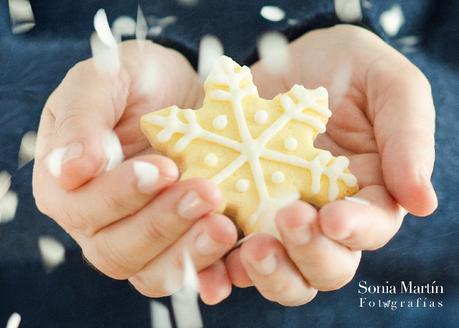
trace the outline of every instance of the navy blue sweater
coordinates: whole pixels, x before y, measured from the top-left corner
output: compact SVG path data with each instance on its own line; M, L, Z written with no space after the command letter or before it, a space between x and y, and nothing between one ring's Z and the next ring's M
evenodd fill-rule
M205 323L207 327L390 327L457 327L459 302L459 152L457 131L459 126L459 2L454 0L368 0L363 8L362 25L374 31L399 50L403 50L398 39L405 36L419 36L419 43L404 54L423 70L431 82L437 114L437 158L433 181L439 196L439 209L428 220L416 220L408 215L401 230L386 247L378 251L365 253L356 276L348 286L336 292L320 293L312 303L298 308L285 308L265 300L253 289L235 289L229 299L215 307L201 306ZM23 133L38 128L38 120L45 101L72 65L90 56L88 37L92 31L92 18L98 8L105 8L111 21L121 15L136 15L137 1L111 0L51 1L31 0L37 26L27 34L15 35L11 34L7 1L0 1L0 171L6 170L13 176L12 189L20 196L16 219L0 226L0 328L12 312L19 312L23 318L22 327L150 327L149 300L139 294L125 282L112 280L94 271L83 261L79 247L51 220L39 213L34 204L31 188L32 162L18 170L18 151ZM217 36L224 43L225 53L241 63L250 64L256 60L255 46L257 38L266 30L280 30L292 39L310 30L339 23L332 1L294 0L273 0L268 3L285 9L286 18L279 22L270 22L259 15L260 9L266 2L241 0L202 0L194 7L182 7L174 1L145 1L141 3L146 15L164 16L173 15L178 17L177 23L166 27L156 41L181 50L194 66L197 60L197 49L200 38L209 33ZM438 297L427 295L428 299L442 302L442 308L400 308L396 310L359 307L358 285L361 280L373 284L397 283L411 280L418 283L435 282L444 286L445 294ZM64 244L66 249L66 262L50 273L43 269L37 245L38 238L43 235L51 235ZM386 35L379 22L380 14L396 3L401 4L406 20L396 38ZM383 300L402 300L417 299L412 295L389 295L378 295ZM166 297L162 302L170 304Z

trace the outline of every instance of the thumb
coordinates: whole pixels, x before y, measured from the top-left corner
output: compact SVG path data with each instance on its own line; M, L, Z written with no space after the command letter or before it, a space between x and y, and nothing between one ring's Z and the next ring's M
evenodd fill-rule
M126 103L127 93L127 84L123 82L122 73L112 76L99 73L95 70L93 62L89 60L78 64L71 69L61 84L50 97L45 107L38 135L38 142L45 144L44 150L41 156L37 154L37 165L45 165L50 175L57 179L60 186L66 190L72 190L79 187L105 170L111 169L120 163L123 159L122 148L117 135L113 132L113 128L122 114Z

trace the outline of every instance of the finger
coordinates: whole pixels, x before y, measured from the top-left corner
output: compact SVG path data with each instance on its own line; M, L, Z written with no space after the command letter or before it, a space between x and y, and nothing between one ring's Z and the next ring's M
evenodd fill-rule
M325 235L341 244L356 250L373 250L384 246L396 233L399 229L406 212L393 199L384 186L369 186L361 190L353 197L349 197L344 200L335 201L324 206L319 212L321 228Z
M102 171L107 165L109 160L106 153L110 151L112 130L119 119L126 106L129 88L128 79L124 70L116 75L102 73L96 70L92 60L88 60L75 65L68 73L60 85L53 93L48 100L44 110L47 114L52 116L54 125L53 134L45 141L44 152L46 159L39 156L38 160L43 165L47 165L51 173L65 190L71 190L77 188Z
M247 240L241 247L241 251L240 258L248 274L258 291L267 299L281 304L287 306L297 306L310 302L315 296L317 291L308 285L303 278L301 274L289 258L279 241L270 235L264 234L259 234Z
M235 244L237 237L237 231L231 220L222 215L216 214L212 214L200 220L178 241L159 256L146 265L141 271L129 279L132 284L143 294L150 297L160 297L172 294L181 287L183 279L182 274L184 253L188 252L198 273L220 259Z
M200 296L203 302L208 305L214 305L219 303L225 299L230 295L232 287L231 282L228 276L224 263L221 260L216 262L207 268L202 271L198 274L200 286Z
M414 215L425 216L433 212L437 206L437 198L430 180L434 164L435 154L434 130L435 126L435 112L429 82L418 69L402 56L394 51L392 54L376 61L367 72L367 91L370 115L373 120L376 139L382 159L382 166L384 178L389 191L402 206Z
M225 262L231 282L237 287L242 288L253 286L253 284L244 267L241 261L240 255L241 249L237 248L226 257Z
M134 214L146 205L160 192L174 183L178 179L179 173L175 163L166 157L158 155L145 155L127 161L113 170L97 177L78 189L69 193L57 187L54 181L49 181L49 174L36 174L37 183L41 185L40 193L35 194L37 204L43 212L53 218L70 233L77 233L87 236L91 236L104 227L127 216Z
M351 281L354 276L360 260L361 255L361 251L352 251L336 242L324 236L321 231L318 220L318 215L316 209L307 203L301 202L296 202L293 204L280 210L276 217L276 225L281 236L285 247L290 258L311 286L321 291L327 291L339 289Z
M220 207L222 200L222 195L218 188L210 182L203 179L191 179L173 185L158 196L148 205L135 214L112 224L101 230L91 238L78 239L84 251L86 257L103 272L112 277L119 279L125 279L130 277L140 270L150 261L179 239L197 220Z

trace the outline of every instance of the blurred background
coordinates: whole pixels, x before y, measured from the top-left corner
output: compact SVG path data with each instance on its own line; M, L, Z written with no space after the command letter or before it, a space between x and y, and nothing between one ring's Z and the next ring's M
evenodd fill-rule
M437 113L437 160L433 181L439 196L439 208L429 219L418 219L408 216L396 237L384 249L365 253L356 276L348 286L336 292L320 293L312 303L298 308L285 308L265 300L253 289L234 289L231 297L220 305L211 307L201 304L202 317L206 327L430 327L457 327L459 300L459 139L457 133L459 126L459 1L410 0L316 1L294 0L275 1L255 0L149 0L143 1L115 0L48 1L43 0L0 0L0 326L15 327L20 314L22 327L153 327L155 308L159 303L171 309L169 298L152 301L140 295L125 282L112 280L96 272L83 261L79 247L51 220L39 213L35 206L31 186L35 136L41 111L48 96L74 64L91 56L89 39L93 31L93 18L99 8L105 8L112 29L124 38L133 38L139 4L145 18L149 40L180 50L197 69L201 39L209 34L222 45L225 53L241 63L251 65L257 58L257 40L267 31L279 31L292 40L310 30L346 22L361 25L375 32L419 66L431 81ZM403 280L422 284L435 282L444 287L444 295L420 295L428 300L444 302L442 308L359 308L358 282L364 280L373 285L398 284ZM389 295L385 298L400 301L412 299L414 295ZM176 324L171 313L170 320Z

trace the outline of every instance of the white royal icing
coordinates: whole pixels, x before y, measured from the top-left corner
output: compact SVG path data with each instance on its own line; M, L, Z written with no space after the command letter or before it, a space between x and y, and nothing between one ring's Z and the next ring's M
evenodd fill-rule
M298 146L298 142L296 138L292 137L289 137L284 140L284 146L287 150L292 151L296 150Z
M225 115L218 115L213 121L213 127L218 130L222 130L225 128L226 128L228 122L227 120L227 116Z
M218 165L219 159L217 155L213 153L210 153L205 156L204 161L207 166L214 167Z
M263 110L259 110L255 112L254 119L257 124L262 125L266 123L268 119L269 115L267 111Z
M207 97L215 101L230 102L232 111L238 127L241 142L229 138L206 130L201 127L196 119L195 112L190 109L184 109L185 123L177 117L178 110L176 106L172 107L167 117L155 115L149 117L150 122L163 128L156 137L159 142L167 142L175 132L182 135L175 144L174 151L178 152L182 151L195 139L201 139L237 151L240 155L215 175L211 180L217 184L222 183L246 163L249 165L258 195L259 201L258 209L250 216L248 225L253 227L266 212L272 208L273 199L269 193L260 159L271 160L279 163L309 170L311 177L311 192L315 194L320 193L322 187L321 182L322 176L328 177L328 197L329 201L335 200L339 194L339 180L351 187L357 184L356 178L352 174L344 172L350 163L346 157L340 156L333 159L332 155L326 151L321 151L313 160L309 161L297 156L265 148L266 144L291 121L304 123L316 133L325 133L325 120L331 116L330 110L318 101L327 97L327 91L323 87L313 90L308 90L299 85L293 86L289 93L281 95L280 100L283 113L255 139L250 134L248 124L244 115L243 100L246 96L253 95L258 96L258 92L251 79L249 67L240 67L227 57L222 56L207 79L206 84L223 85L225 87L208 92ZM243 192L248 185L241 179L236 182L236 190ZM264 121L255 114L255 121ZM323 119L322 120L310 114L311 111ZM242 81L246 86L241 88ZM257 114L262 117L266 114Z
M238 192L245 192L249 189L250 185L250 184L249 180L245 179L241 179L237 180L235 187Z
M271 176L271 181L276 184L279 184L285 181L285 174L280 171L275 171Z

